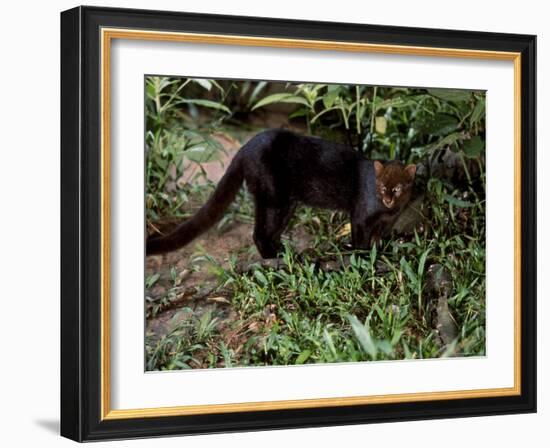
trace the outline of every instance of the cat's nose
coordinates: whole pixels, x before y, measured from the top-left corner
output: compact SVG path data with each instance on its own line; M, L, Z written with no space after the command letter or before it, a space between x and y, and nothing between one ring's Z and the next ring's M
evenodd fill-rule
M384 205L388 208L391 208L393 204L393 199L391 200L387 199L383 199L383 201Z

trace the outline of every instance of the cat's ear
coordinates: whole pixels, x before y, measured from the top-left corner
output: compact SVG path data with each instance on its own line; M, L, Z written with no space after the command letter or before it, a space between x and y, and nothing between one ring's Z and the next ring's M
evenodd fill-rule
M384 168L384 167L381 162L380 162L376 160L374 163L375 173L376 177L379 177L381 174Z
M411 164L405 167L405 172L407 173L411 180L414 180L415 175L416 171L416 166L415 164Z

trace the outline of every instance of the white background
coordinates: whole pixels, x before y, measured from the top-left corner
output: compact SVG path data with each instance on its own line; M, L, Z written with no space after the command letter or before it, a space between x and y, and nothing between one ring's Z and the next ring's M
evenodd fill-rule
M71 442L57 437L59 406L59 54L59 11L77 5L69 1L11 2L3 5L0 47L2 56L0 111L2 170L0 185L2 204L1 236L2 260L2 317L0 327L2 345L0 379L0 440L8 446L68 446ZM547 226L550 208L545 195L550 186L550 176L542 174L550 167L550 159L543 149L544 126L549 120L548 106L550 99L544 80L550 58L545 39L550 32L543 1L485 2L464 0L444 6L440 1L419 1L395 0L391 3L344 0L333 2L279 0L270 2L236 0L191 2L171 1L105 1L87 4L218 13L416 26L538 34L538 115L539 230ZM175 446L187 443L197 446L298 446L305 443L326 446L357 443L375 446L429 446L462 447L466 444L507 447L521 445L544 446L549 440L550 396L544 376L548 369L548 354L543 358L543 345L548 346L550 333L541 324L549 321L548 307L543 306L543 297L547 296L549 269L542 252L550 252L550 239L540 233L539 244L539 413L534 415L491 417L468 419L398 423L284 431L198 436L191 439L174 438L111 443L110 446Z

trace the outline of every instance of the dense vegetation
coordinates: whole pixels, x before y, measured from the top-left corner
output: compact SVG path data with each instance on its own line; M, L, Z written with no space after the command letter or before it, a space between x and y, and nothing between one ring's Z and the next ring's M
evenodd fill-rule
M459 90L226 81L150 77L146 78L147 148L147 226L150 233L169 228L175 221L192 215L213 190L213 183L206 178L205 163L224 159L225 148L215 136L221 133L241 142L270 124L273 116L284 117L287 125L307 133L348 143L369 158L401 160L418 165L416 198L401 220L394 238L386 240L380 248L361 253L348 251L349 225L345 214L302 207L289 226L307 236L308 250L297 251L294 232L285 239L285 254L279 263L260 263L250 237L249 245L220 258L198 248L188 259L184 271L208 271L207 293L182 293L181 266L167 262L155 271L149 269L146 283L148 320L154 320L171 308L170 323L162 332L149 330L146 342L148 370L207 367L290 364L480 355L485 354L485 176L484 165L485 93ZM221 238L232 225L253 223L253 205L244 189L213 233Z

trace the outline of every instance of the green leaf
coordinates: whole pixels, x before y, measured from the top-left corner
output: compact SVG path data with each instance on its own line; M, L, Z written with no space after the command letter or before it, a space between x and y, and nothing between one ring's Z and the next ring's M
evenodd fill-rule
M149 98L154 99L155 99L156 91L155 87L152 83L148 82L147 81L146 88L146 93Z
M406 260L403 256L400 261L400 265L402 269L405 273L409 279L410 282L415 286L417 285L418 281L417 275L415 274L407 260Z
M311 124L315 123L319 117L320 117L326 113L331 111L339 109L339 107L336 107L336 106L329 109L325 109L320 112L314 116L311 120Z
M384 134L386 133L387 125L387 121L385 117L381 116L375 118L375 128L376 132L380 134Z
M378 315L381 321L385 323L387 320L387 316L383 310L381 309L379 305L375 304L374 307L374 308Z
M431 135L442 136L448 134L453 131L458 127L459 123L458 119L451 115L443 113L435 113L437 114L427 118L422 124L421 122L420 131Z
M332 338L330 334L327 330L326 327L323 332L323 337L333 357L337 358L337 352Z
M471 207L475 205L470 202L458 199L450 195L444 194L444 199L451 204L460 207L464 208Z
M403 330L396 330L392 337L391 341L390 342L391 345L394 346L398 343L403 333Z
M290 119L298 117L305 116L308 114L308 109L304 108L299 108L301 109L298 109L287 117Z
M423 275L425 267L426 260L428 255L430 251L429 247L427 250L423 252L420 258L418 268L418 276L421 278Z
M393 347L390 342L391 341L386 340L382 340L377 342L377 348L385 354L389 356L393 354Z
M304 105L309 106L308 102L304 98L294 95L290 93L279 93L273 94L265 97L254 105L251 110L254 110L260 107L275 103L295 103Z
M182 99L174 104L184 103L188 104L192 104L205 107L221 110L231 115L231 111L224 105L220 103L214 101L202 99Z
M400 108L412 106L416 106L426 95L415 95L417 96L405 97L401 96L384 100L377 98L375 102L375 112L391 108Z
M268 285L269 282L268 281L264 274L259 270L255 270L254 273L254 275L259 282L264 285Z
M427 146L411 148L411 152L418 155L420 157L422 157L429 152L437 150L453 144L462 138L463 138L463 134L460 132L455 132L442 138L436 142Z
M443 100L457 103L460 102L464 102L468 101L471 97L471 92L466 90L453 89L437 88L433 88L431 89L427 89L430 94L435 97Z
M378 351L377 347L370 334L370 331L358 320L356 316L348 315L347 317L352 327L353 331L363 350L374 360L376 359Z
M483 99L479 99L481 100L478 100L470 117L470 125L472 126L481 120L485 115L485 100Z
M265 81L260 81L256 86L252 92L249 99L248 104L249 106L254 102L261 91L267 86L267 82Z
M311 353L311 351L309 350L303 350L297 358L295 362L296 365L301 364L302 364L310 357Z
M202 79L196 78L198 79L193 79L193 81L201 86L205 89L209 91L211 90L212 86L212 82L206 79Z
M173 364L177 367L181 368L182 369L191 369L191 367L186 363L176 359L176 360L173 361Z
M485 146L483 140L479 136L475 136L470 139L464 142L463 151L465 155L469 158L477 158L484 150Z
M158 273L146 278L146 288L150 288L157 282L160 277L160 273L159 275Z
M220 152L216 147L207 145L195 145L185 150L183 154L190 160L196 163L205 163L214 161L219 160L220 156Z
M334 105L335 101L339 94L339 89L337 88L335 89L329 89L329 90L322 98L323 104L326 109L330 108Z

